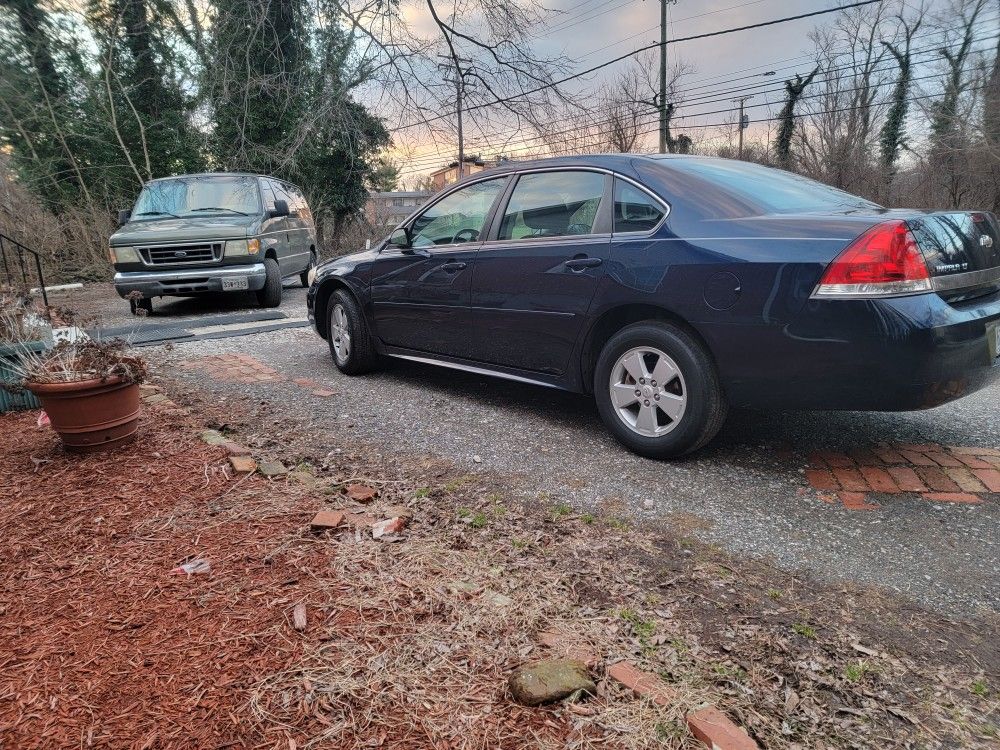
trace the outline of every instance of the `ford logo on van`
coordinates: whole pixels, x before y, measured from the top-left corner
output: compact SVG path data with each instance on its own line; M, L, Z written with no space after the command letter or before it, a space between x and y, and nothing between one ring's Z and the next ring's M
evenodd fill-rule
M182 258L187 257L187 253L188 252L179 250L174 252L174 256L178 258Z

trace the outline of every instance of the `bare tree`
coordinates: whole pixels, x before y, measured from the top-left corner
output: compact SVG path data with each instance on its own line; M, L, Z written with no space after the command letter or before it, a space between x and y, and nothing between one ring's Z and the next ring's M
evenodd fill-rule
M903 33L901 43L883 40L882 43L894 57L899 70L898 77L893 89L892 102L880 133L880 159L886 191L888 191L896 171L900 151L906 147L906 124L912 75L912 40L924 20L925 8L922 4L916 11L913 18L909 20L902 15L898 15L898 21Z
M785 81L786 99L778 118L780 123L779 130L775 144L775 148L779 165L786 169L791 167L792 159L791 148L795 122L795 108L799 99L819 71L819 67L815 68L804 78L797 72L794 80L790 79Z

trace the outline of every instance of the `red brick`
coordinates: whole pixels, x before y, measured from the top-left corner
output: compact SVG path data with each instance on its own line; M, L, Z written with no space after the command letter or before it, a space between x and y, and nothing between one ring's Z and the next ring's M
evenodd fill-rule
M687 724L693 735L712 750L759 750L759 745L740 727L734 723L714 706L709 706L690 713L686 717Z
M608 669L608 676L620 683L637 694L648 699L661 706L668 706L676 701L676 692L670 688L655 674L643 671L630 662L622 661L614 665Z
M226 441L220 444L231 456L248 456L252 452L248 448L232 441Z
M328 389L318 389L311 391L311 395L319 397L330 397L336 395L336 392Z
M854 463L846 454L832 451L819 451L816 455L832 468L849 468L854 466Z
M849 469L837 468L832 471L834 475L840 483L844 490L855 492L866 492L870 490L868 483L857 469Z
M840 492L838 495L844 507L849 510L874 510L880 507L876 504L867 503L867 497L866 493L860 492Z
M310 387L312 388L319 387L320 384L310 379L306 378L293 378L292 381L294 384L305 387Z
M539 641L558 655L582 662L590 668L594 668L600 662L600 657L592 648L570 633L559 630L552 630L539 633Z
M901 464L906 462L903 456L897 451L886 448L878 448L873 451L881 461L887 464Z
M377 490L371 487L361 484L351 484L346 487L346 493L349 498L360 503L368 503L373 501L377 495Z
M993 464L981 458L965 455L958 455L955 457L966 466L973 469L990 469L995 468Z
M238 473L252 473L256 471L257 465L255 460L251 457L247 455L232 455L228 458L233 469Z
M984 460L999 468L1000 468L1000 457L988 456L983 456Z
M962 462L956 457L946 453L940 452L928 452L923 455L925 455L936 463L941 466L954 468L962 466Z
M948 448L954 455L963 455L1000 457L1000 450L989 448L965 447L956 447L952 446Z
M978 479L986 486L989 492L995 493L1000 492L1000 470L996 469L974 469L973 472Z
M848 452L851 458L859 465L865 465L870 466L879 464L881 462L872 451L861 448L849 450Z
M922 453L906 450L901 450L900 453L906 460L914 465L932 467L937 465L934 461Z
M938 468L920 468L916 471L930 489L937 492L958 492L961 488Z
M805 472L806 479L812 487L818 490L837 490L841 488L839 484L830 471L823 469L807 469Z
M310 524L311 531L318 532L337 528L345 519L345 514L340 511L330 511L325 510L317 512Z
M920 444L897 443L892 446L900 451L914 451L918 452L933 451L941 451L942 449L940 445L928 443Z
M936 493L926 493L921 496L928 501L937 502L969 503L972 504L981 503L982 499L976 495L970 493L958 492L940 492Z
M899 493L900 489L889 473L885 469L863 465L860 469L861 474L875 492L890 493Z
M946 468L945 473L954 481L958 484L962 491L972 493L987 492L986 488L972 473L969 469L963 468Z

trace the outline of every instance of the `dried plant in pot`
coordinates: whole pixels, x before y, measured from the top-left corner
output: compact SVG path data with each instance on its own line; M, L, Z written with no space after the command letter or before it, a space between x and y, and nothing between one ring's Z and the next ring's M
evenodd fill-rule
M142 359L130 351L126 343L118 340L108 342L87 340L82 342L62 342L49 351L22 359L22 384L38 398L47 414L54 430L59 434L66 449L73 452L89 452L114 448L134 438L137 432L140 407L139 385L146 376L146 366Z

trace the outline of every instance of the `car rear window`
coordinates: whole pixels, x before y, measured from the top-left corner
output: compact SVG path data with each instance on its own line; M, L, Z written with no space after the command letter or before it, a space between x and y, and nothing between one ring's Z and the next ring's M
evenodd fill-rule
M671 170L685 173L706 181L724 191L736 194L742 201L759 207L762 213L790 213L820 210L879 209L878 205L859 197L805 177L781 170L750 163L731 160L671 159L668 165Z

